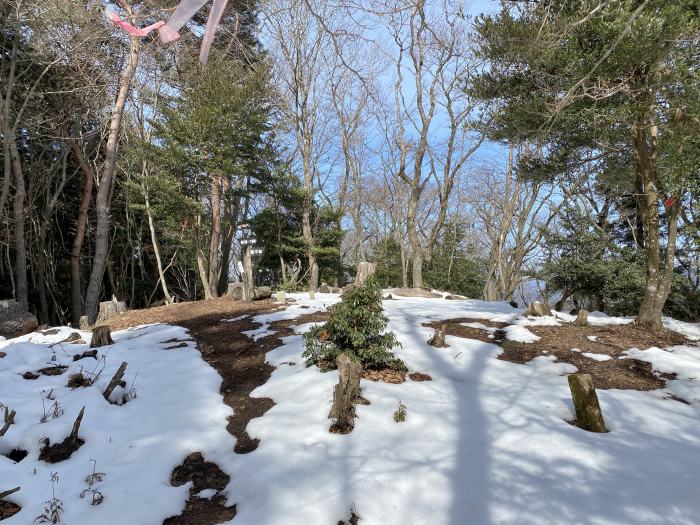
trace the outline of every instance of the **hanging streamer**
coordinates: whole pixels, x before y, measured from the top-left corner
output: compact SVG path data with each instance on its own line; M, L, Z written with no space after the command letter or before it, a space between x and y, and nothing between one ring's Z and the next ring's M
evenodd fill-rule
M144 37L154 30L161 28L166 23L162 21L157 22L144 28L138 28L120 18L118 14L111 10L107 10L107 15L114 24L126 31L129 35L137 37Z

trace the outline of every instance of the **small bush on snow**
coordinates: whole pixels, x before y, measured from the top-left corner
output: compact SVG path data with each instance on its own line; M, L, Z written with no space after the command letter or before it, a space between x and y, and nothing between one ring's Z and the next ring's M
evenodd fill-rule
M317 326L304 335L306 349L304 353L307 365L318 364L321 368L326 370L335 368L336 358L343 352L367 368L389 367L393 369L405 371L406 365L392 353L390 349L401 345L393 332L384 332L388 321L382 312L381 297L381 290L376 280L370 277L362 286L354 287L344 294L341 302L329 307L330 319L322 326Z

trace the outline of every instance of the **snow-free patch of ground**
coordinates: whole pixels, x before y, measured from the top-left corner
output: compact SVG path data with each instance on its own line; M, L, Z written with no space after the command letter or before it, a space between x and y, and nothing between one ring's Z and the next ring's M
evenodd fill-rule
M97 349L105 358L105 366L94 386L72 389L66 386L70 374L80 371L97 372L103 365L90 357L73 363L72 356L88 349L88 344L57 344L74 330L62 327L57 334L44 336L37 333L0 343L0 350L8 355L0 360L0 401L16 411L15 423L0 440L0 454L7 454L14 449L27 450L28 456L18 463L0 455L0 491L20 486L22 490L8 498L22 507L21 511L2 523L9 525L28 525L43 512L44 503L52 497L51 472L59 475L54 487L56 497L62 502L61 523L72 525L117 524L160 524L167 517L178 514L188 496L189 484L179 487L169 486L170 473L189 453L204 449L222 454L232 449L235 442L225 429L230 410L219 393L221 378L203 359L184 328L165 325L155 325L113 333L115 344ZM49 438L53 444L60 442L69 434L74 420L84 405L86 410L78 436L86 442L69 459L50 465L38 459L42 439ZM137 396L121 406L108 403L101 394L123 360L128 363L124 380ZM93 459L96 471L104 473L103 480L92 486L105 497L101 504L92 506L90 494L80 499L80 493L88 487L84 479L93 471ZM22 379L22 373L60 364L69 366L68 370L60 376L41 376L34 380ZM52 400L46 398L50 394L59 406L59 417L53 418ZM119 388L111 397L119 398L126 390ZM90 342L90 332L81 332L83 339ZM45 411L50 415L45 423L40 423ZM186 346L168 350L174 343ZM175 339L181 343L165 342Z

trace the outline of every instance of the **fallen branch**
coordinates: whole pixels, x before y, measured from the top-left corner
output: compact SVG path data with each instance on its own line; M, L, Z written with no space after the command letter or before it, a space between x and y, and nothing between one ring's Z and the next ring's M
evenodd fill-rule
M0 500L1 500L6 497L19 491L20 489L20 487L16 487L12 489L6 491L0 492Z

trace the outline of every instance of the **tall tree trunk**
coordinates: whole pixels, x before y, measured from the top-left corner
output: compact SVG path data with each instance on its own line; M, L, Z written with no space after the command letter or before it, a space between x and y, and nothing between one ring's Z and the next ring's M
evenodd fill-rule
M220 265L219 253L221 241L221 231L222 227L221 220L221 175L212 175L210 183L211 213L211 226L208 259L208 280L210 287L210 292L212 297L218 297L218 286L221 268Z
M423 286L423 255L417 230L416 219L419 195L417 188L411 188L409 199L407 217L407 228L410 246L412 253L412 287L418 288Z
M644 234L646 286L644 298L641 304L637 321L639 325L652 331L662 331L662 311L669 294L672 281L679 205L675 198L668 214L668 227L669 233L665 253L663 274L661 273L660 248L660 229L658 205L659 201L655 183L659 175L656 162L658 146L657 126L640 123L635 127L633 136L639 211L642 219Z
M76 232L71 252L71 298L72 320L76 327L83 310L83 303L81 285L81 278L80 263L82 247L84 241L86 228L88 220L88 213L91 199L94 176L92 169L85 160L81 150L76 141L72 140L68 140L71 150L78 161L83 177L83 189L76 222Z
M149 193L147 182L145 182L145 172L144 174L142 188L145 205L145 210L147 217L152 244L156 261L157 269L161 286L166 304L171 304L173 300L168 288L163 268L161 256L152 213L151 211Z
M316 292L318 288L319 278L319 271L318 264L315 252L315 240L313 234L311 223L311 213L313 204L312 187L312 177L310 156L308 153L304 155L304 207L302 215L302 231L307 247L307 255L310 272L309 292Z
M103 170L95 202L97 220L95 236L95 250L91 275L86 293L85 312L91 325L94 324L96 320L101 287L109 251L110 210L112 189L114 180L118 149L120 127L131 84L137 64L139 55L139 42L137 37L131 37L130 51L127 64L121 75L117 97L111 116Z
M27 257L25 239L25 185L18 152L14 142L10 149L13 161L15 176L14 214L15 232L15 263L16 299L25 309L28 308Z

